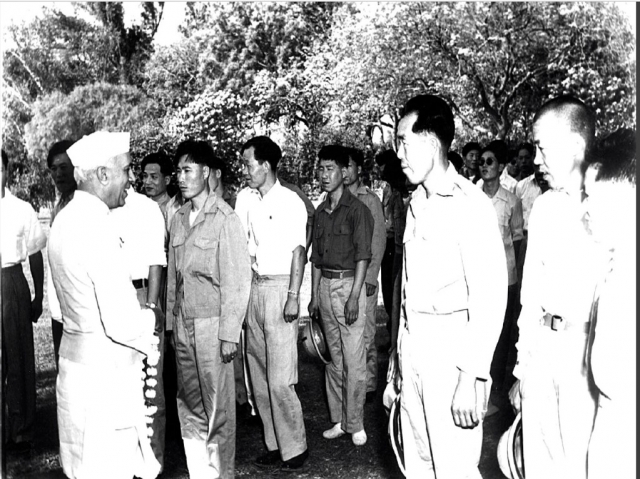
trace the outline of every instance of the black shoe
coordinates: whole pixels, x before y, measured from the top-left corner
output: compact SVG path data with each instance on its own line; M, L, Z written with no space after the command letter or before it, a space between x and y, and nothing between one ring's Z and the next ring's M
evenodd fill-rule
M305 469L305 462L309 455L308 450L305 450L304 452L288 460L283 462L280 468L281 471L288 472L297 472L301 471Z
M373 403L375 401L376 397L376 391L370 391L366 393L366 403L369 404Z
M280 464L281 460L280 453L278 449L273 451L269 451L265 454L255 459L254 464L261 468L273 468Z

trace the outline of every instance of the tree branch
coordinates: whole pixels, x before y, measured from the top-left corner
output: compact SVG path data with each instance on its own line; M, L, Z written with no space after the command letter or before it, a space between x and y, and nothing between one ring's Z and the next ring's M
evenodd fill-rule
M16 51L11 50L10 53L12 55L22 64L25 69L29 74L37 86L41 94L45 92L44 91L39 80L38 79L31 70L21 56L16 53L14 52Z

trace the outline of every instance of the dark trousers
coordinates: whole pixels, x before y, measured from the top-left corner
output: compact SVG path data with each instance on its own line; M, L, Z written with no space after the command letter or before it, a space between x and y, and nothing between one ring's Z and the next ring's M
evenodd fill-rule
M502 330L494 352L491 367L491 373L494 389L508 392L510 388L515 381L513 374L517 353L515 345L517 341L518 337L517 317L519 312L518 295L518 283L508 286L508 293L507 306Z
M383 303L386 311L389 318L391 318L393 297L393 277L395 246L395 237L387 238L386 245L381 265L381 287L383 298Z
M57 321L52 318L51 321L52 339L53 337L54 350L56 366L56 371L58 371L59 355L59 351L62 337L63 333L63 322Z
M22 264L2 269L2 368L4 411L4 440L17 443L32 441L36 409L36 385L33 332L31 318L31 293L22 269Z

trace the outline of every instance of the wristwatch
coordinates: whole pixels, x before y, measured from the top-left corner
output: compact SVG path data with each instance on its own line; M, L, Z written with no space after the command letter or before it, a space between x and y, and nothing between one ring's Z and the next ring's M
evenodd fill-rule
M154 303L152 302L150 303L146 303L145 306L150 309L154 309L158 306Z

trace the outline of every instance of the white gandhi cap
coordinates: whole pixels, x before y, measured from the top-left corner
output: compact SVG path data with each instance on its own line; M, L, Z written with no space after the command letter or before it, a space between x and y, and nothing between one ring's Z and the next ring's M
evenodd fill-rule
M102 166L106 166L109 159L118 155L129 152L130 136L130 132L116 132L98 131L84 136L66 151L74 167L88 170Z

